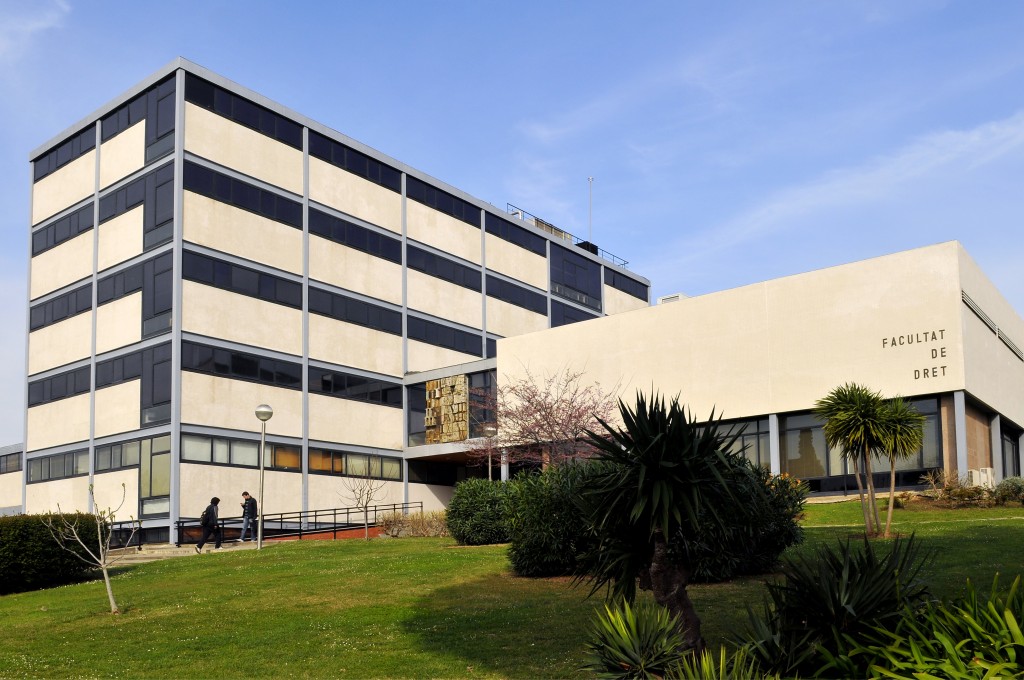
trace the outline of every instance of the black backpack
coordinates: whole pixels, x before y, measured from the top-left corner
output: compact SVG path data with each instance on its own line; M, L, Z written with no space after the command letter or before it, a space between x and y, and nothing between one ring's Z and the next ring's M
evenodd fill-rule
M204 509L199 519L200 525L204 527L211 526L210 518L208 513L208 509Z

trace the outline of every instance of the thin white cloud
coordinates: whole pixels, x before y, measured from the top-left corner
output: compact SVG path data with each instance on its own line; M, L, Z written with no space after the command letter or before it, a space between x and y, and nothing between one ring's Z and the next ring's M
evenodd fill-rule
M0 63L8 64L17 59L38 35L50 29L60 27L71 11L71 5L65 0L54 0L39 7L39 3L24 3L24 7L16 8L7 3L0 13Z
M779 191L761 203L727 222L685 239L679 247L668 250L685 254L683 259L699 261L721 250L738 248L748 243L786 230L792 223L817 213L835 213L846 207L881 201L895 195L902 187L955 165L959 171L973 171L991 163L1024 144L1024 110L1002 120L989 122L968 130L939 132L925 136L892 153L861 166L835 170L814 181Z

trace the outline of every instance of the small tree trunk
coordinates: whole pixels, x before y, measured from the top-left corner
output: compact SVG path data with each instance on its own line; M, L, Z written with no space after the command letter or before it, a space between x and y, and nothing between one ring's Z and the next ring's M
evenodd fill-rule
M655 535L655 544L649 571L651 588L656 602L660 605L666 607L673 616L678 616L679 633L683 643L683 648L698 653L704 650L705 646L700 630L701 622L686 590L689 578L689 570L669 560L667 543L660 529Z
M114 597L107 566L103 565L101 568L110 605L112 614L119 614L120 612Z
M884 538L891 538L891 523L893 515L894 503L895 473L895 458L891 459L890 483L888 504L887 517L884 534Z
M864 489L861 478L860 465L860 457L856 456L852 459L854 464L854 474L862 510L866 533L871 533L870 523L870 516L866 502Z
M873 518L873 534L878 535L881 531L881 524L877 506L876 492L873 477L873 469L871 463L871 458L869 450L865 446L865 454L866 480L871 510Z

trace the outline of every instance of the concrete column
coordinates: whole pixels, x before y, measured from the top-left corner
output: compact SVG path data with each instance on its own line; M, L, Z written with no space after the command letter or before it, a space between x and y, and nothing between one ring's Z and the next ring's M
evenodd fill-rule
M962 391L957 391L953 393L954 401L954 418L956 461L957 467L957 474L962 477L966 477L968 469L968 451L966 425L966 412L965 393Z
M1004 477L1002 453L1001 416L997 413L990 418L990 449L991 461L990 465L993 469L994 479L994 483L1000 482Z
M769 442L770 464L770 470L773 475L778 475L782 473L780 443L779 420L777 414L769 414Z
M1018 468L1023 476L1024 474L1024 432L1018 437L1018 445L1017 449L1018 455Z

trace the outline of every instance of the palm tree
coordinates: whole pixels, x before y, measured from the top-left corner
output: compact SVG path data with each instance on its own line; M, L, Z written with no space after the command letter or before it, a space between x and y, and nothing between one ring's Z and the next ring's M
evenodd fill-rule
M840 449L845 460L852 461L867 534L877 534L880 524L875 497L871 460L873 452L882 450L885 439L885 430L882 416L884 401L880 393L872 391L867 387L853 383L847 383L834 389L826 396L815 403L814 413L825 420L824 433L829 447ZM865 474L865 484L861 484L861 470ZM865 499L865 486L868 495Z
M638 392L635 410L618 401L622 427L617 429L600 420L604 433L587 432L596 451L592 463L594 472L578 502L595 532L596 544L581 560L577 579L592 582L592 592L609 585L611 596L631 601L635 598L637 584L652 591L656 602L678 617L680 634L685 648L700 650L704 646L700 631L700 620L686 591L692 571L684 550L676 551L670 545L680 545L674 539L694 535L701 521L717 521L726 505L745 501L732 495L727 477L735 472L735 455L727 452L736 435L720 433L713 411L708 423L698 424L675 397L668 403L656 393L650 401Z
M884 537L889 539L894 506L895 472L896 463L914 455L921 449L923 442L925 416L900 396L885 402L881 412L884 432L882 450L890 461L890 484L887 515Z

